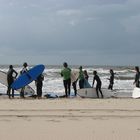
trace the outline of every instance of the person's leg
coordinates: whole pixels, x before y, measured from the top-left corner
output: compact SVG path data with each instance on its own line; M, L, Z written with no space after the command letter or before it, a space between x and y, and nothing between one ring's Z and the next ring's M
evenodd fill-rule
M20 95L21 98L24 98L24 92L25 88L24 86L21 90Z
M37 97L39 98L39 87L37 83L36 88L37 92L36 90L37 93Z
M67 96L70 96L71 88L71 79L69 79L67 80L68 88L68 93L69 95Z
M113 84L111 84L111 90L113 90Z
M9 97L10 99L11 97L11 93L10 95L11 91L11 87L12 81L10 80L8 80L8 88L7 93Z
M96 85L96 90L97 98L99 98L98 89L98 85Z
M14 98L14 89L12 89L12 98Z
M67 98L67 81L65 79L63 82L65 90L65 94Z
M79 80L79 88L81 89L82 88L81 84L81 80Z
M139 87L139 82L136 82L136 87L138 87L139 89L140 85Z
M40 86L38 90L39 94L38 92L38 97L39 99L43 96L42 95L41 91L42 93L41 88Z
M74 91L76 97L77 94L77 90L76 85L76 81L72 83L72 84Z
M40 99L42 96L42 86L43 86L41 82L40 84L40 88L39 86L40 92Z
M102 95L101 85L99 85L98 88L101 94L102 98L104 98L103 93Z
M109 84L108 89L111 89L111 84Z
M83 80L82 78L81 83L82 88L84 88L84 78Z
M80 80L79 81L79 87L80 89L84 88L84 79Z
M7 93L9 98L11 98L10 93L10 88L11 90L10 85L8 85L8 88Z

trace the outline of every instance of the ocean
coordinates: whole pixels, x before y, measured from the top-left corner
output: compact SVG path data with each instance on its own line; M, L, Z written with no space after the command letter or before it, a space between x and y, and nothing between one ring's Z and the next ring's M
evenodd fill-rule
M116 66L83 66L83 70L87 70L89 77L89 83L92 84L93 78L93 70L96 70L101 79L102 83L102 88L108 88L109 82L108 78L110 77L109 69L113 69L116 74L115 75L114 87L115 93L116 95L117 93L118 97L130 97L132 93L134 86L133 84L135 75L134 67ZM60 74L61 70L63 67L61 66L49 65L44 66L46 67L44 73L43 91L43 95L47 94L51 94L52 96L59 95L57 96L64 95L63 79ZM0 93L6 93L7 89L8 88L1 84L0 85ZM7 72L9 66L7 65L1 65L0 68L1 71ZM19 73L22 68L22 66L14 66L14 69ZM68 66L73 70L78 70L79 66L77 65L74 66ZM29 85L36 91L35 82L33 82ZM74 88L71 88L71 92L72 96L74 92L73 89ZM79 88L79 86L77 83L77 88Z

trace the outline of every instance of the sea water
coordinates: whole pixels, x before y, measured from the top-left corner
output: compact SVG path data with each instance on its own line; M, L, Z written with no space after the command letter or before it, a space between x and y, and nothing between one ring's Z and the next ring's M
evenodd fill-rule
M121 97L130 97L132 93L134 86L133 84L135 75L134 67L116 66L83 66L83 70L87 70L89 77L89 82L92 86L93 78L93 70L96 70L101 79L102 83L102 88L108 88L109 82L108 78L110 78L110 74L109 70L112 69L113 69L115 73L114 88L115 94L116 94ZM44 66L46 67L43 74L44 74L43 89L43 95L47 94L51 94L53 96L57 95L59 96L64 95L63 79L60 74L61 70L64 67L60 66L53 66L48 65ZM1 84L0 85L0 93L6 93L7 89L8 88ZM7 72L8 70L8 66L6 65L1 65L0 68L1 71ZM22 66L14 66L15 70L19 73L22 68ZM69 67L73 70L78 70L79 66L71 66ZM34 80L30 85L35 91L36 89ZM72 87L71 90L71 94L75 93L74 92ZM78 82L77 84L77 88L79 88ZM29 67L30 68L34 66Z

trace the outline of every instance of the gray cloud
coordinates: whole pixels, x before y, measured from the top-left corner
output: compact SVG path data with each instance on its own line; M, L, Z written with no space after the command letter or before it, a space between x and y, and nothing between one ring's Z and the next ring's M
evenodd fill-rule
M140 30L139 26L140 22L140 4L139 0L78 0L74 1L74 0L69 1L63 0L26 0L22 1L14 0L0 0L0 46L1 48L0 63L20 63L23 61L27 60L31 63L35 63L40 62L48 64L59 64L66 60L73 64L106 64L129 65L131 59L131 64L139 64L138 58L139 60L140 48L139 46ZM124 60L122 62L120 58ZM138 59L133 59L136 57Z

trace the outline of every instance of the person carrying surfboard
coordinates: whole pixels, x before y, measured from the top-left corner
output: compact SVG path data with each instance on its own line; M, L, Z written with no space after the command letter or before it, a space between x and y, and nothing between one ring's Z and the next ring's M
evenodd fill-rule
M7 93L9 97L10 100L11 96L11 94L10 93L12 89L12 98L14 98L14 89L11 88L12 83L13 83L15 78L17 77L18 73L13 69L13 65L10 65L9 68L7 75L7 79L8 85Z
M64 67L61 71L61 75L63 78L63 82L65 90L65 93L66 97L70 96L71 86L71 69L69 68L67 63L65 61L63 64Z
M140 76L139 67L137 65L135 68L136 73L135 78L135 80L133 84L137 85L135 86L139 88L140 86L140 81L139 80Z
M21 71L20 70L20 74L23 74L28 72L28 67L27 69L28 65L25 61L23 64L23 67ZM24 86L21 90L20 95L21 98L24 98L24 92L25 88Z
M102 93L101 87L102 83L98 75L97 76L97 71L93 71L93 75L94 75L92 87L94 87L95 80L97 82L96 87L96 92L98 99L99 97L99 95L98 90L101 94L102 98L104 97Z

